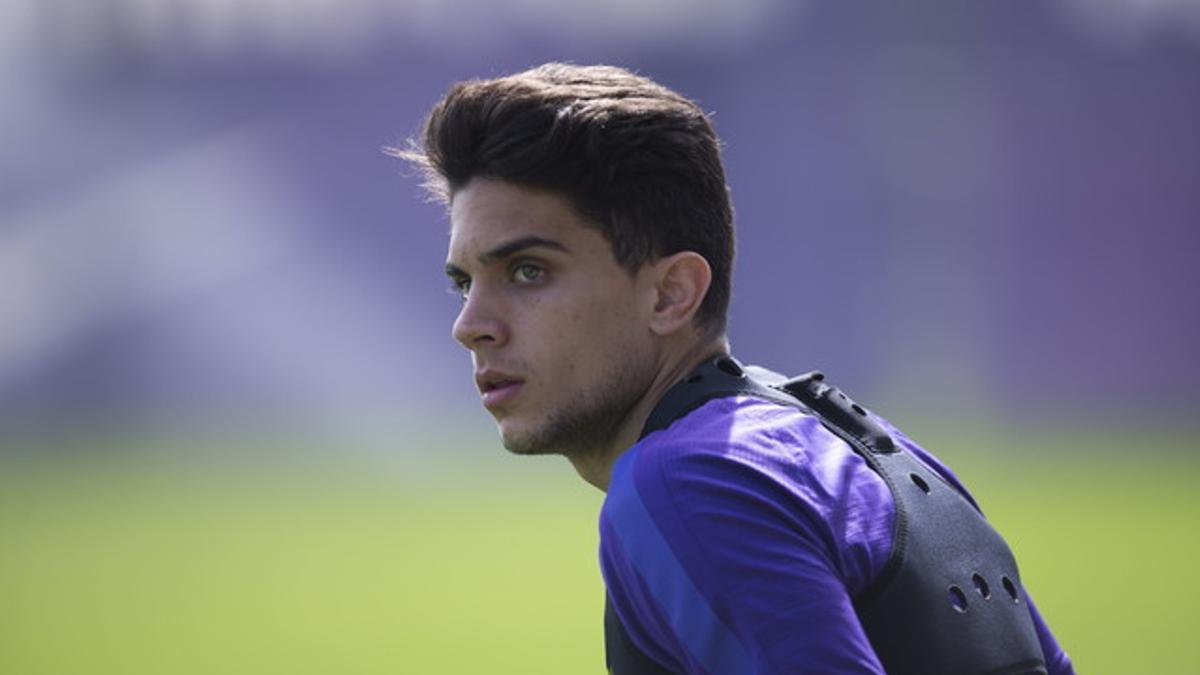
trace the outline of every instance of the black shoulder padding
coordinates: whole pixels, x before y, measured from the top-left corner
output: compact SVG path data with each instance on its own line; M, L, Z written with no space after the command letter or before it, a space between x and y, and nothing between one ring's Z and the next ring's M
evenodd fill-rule
M884 568L867 590L854 599L857 614L885 670L892 675L1046 675L1043 656L1014 556L1002 537L955 487L909 452L901 451L864 457L889 486L895 505L893 550Z

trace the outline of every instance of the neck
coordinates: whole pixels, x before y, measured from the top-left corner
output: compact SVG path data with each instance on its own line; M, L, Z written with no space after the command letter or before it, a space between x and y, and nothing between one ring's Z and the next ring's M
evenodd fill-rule
M728 341L722 336L708 341L698 342L688 349L666 358L657 370L657 374L621 424L610 445L597 452L568 457L577 472L585 481L603 491L607 492L613 466L619 457L637 441L648 417L658 402L669 389L705 361L720 354L729 354Z

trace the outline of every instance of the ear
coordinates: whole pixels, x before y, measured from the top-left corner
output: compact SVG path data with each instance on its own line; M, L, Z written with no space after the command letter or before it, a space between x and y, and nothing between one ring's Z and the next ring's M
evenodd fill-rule
M670 335L690 325L708 291L712 278L711 268L704 257L692 251L684 251L660 259L654 263L656 300L650 325L651 331L658 335Z

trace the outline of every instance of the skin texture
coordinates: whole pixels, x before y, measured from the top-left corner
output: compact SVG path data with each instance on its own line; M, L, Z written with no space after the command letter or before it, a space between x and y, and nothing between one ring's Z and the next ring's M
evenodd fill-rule
M616 457L634 443L651 409L665 391L706 358L728 350L724 337L708 337L695 326L694 316L712 279L708 264L700 255L685 251L651 261L632 274L618 264L602 234L558 194L477 177L453 195L447 273L463 296L463 305L453 328L453 337L470 351L484 404L496 420L504 446L516 454L563 454L586 481L605 490Z

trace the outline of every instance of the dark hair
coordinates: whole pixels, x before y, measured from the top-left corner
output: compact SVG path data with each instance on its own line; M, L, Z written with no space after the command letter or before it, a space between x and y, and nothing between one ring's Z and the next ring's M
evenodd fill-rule
M433 109L424 124L421 140L393 153L420 166L432 194L446 202L475 176L563 193L586 219L593 222L610 244L617 263L632 273L651 260L682 251L693 251L703 256L712 268L713 280L697 314L698 321L713 334L723 333L730 296L734 241L732 208L719 154L719 141L707 116L694 102L646 78L617 67L551 63L506 77L456 83Z

